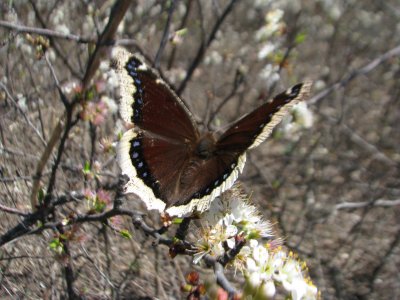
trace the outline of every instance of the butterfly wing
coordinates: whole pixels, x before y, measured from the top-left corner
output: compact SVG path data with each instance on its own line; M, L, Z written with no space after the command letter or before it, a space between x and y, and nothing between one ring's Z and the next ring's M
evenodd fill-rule
M300 101L305 99L310 92L311 84L310 80L305 82L298 84L284 92L277 95L269 102L262 105L250 113L244 116L237 121L227 130L222 134L217 143L217 152L223 155L232 155L233 152L238 156L243 153L248 149L254 148L264 141L271 133L274 127L279 124L282 119L292 107Z
M184 215L193 211L203 211L207 210L212 200L219 196L223 192L231 187L243 169L246 159L245 154L237 156L234 154L227 154L222 155L216 153L207 159L203 159L197 156L192 156L189 165L185 168L184 179L182 184L185 188L186 194L177 201L174 205L166 210L171 215Z
M119 76L121 89L120 115L125 122L133 124L133 128L125 132L119 144L118 159L123 174L127 174L130 179L126 187L126 193L136 193L146 204L149 209L156 209L163 211L165 207L173 205L181 195L182 191L180 182L182 178L182 173L192 152L192 145L197 141L199 134L194 121L189 111L179 98L158 75L155 71L144 64L141 58L131 54L122 48L117 48L114 54L115 60L113 64Z
M290 108L303 99L310 93L311 82L307 82L295 85L290 89L276 96L269 102L261 106L237 121L226 131L222 135L217 141L215 145L215 150L210 158L206 160L197 159L195 163L196 167L192 169L188 168L185 177L191 187L196 187L198 190L191 190L192 194L190 202L181 201L176 203L176 207L169 208L172 213L186 209L189 206L193 210L204 203L208 204L216 197L231 187L243 169L245 163L247 150L258 145L270 135L274 127L279 123Z
M184 215L195 210L202 211L206 210L213 199L232 186L244 166L246 149L256 146L269 136L272 130L280 121L288 109L307 95L310 88L310 83L299 84L277 96L269 103L263 105L234 123L218 140L211 143L212 154L205 159L198 151L200 137L195 123L190 112L179 98L158 75L155 71L145 65L140 57L131 54L121 48L117 48L115 56L114 66L119 76L121 87L121 98L120 111L122 119L133 126L121 138L118 151L118 160L123 173L129 177L125 192L137 194L145 203L148 209L166 210L170 215Z
M192 115L182 101L166 83L162 80L157 72L146 65L141 57L131 54L122 48L116 48L114 56L115 57L114 66L119 76L121 88L120 114L124 121L131 123L145 131L149 131L156 135L182 142L188 140L195 140L198 136L198 132L194 121Z

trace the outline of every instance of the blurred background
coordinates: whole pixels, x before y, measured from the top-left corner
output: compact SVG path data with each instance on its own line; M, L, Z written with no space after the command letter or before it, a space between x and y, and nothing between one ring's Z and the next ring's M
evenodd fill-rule
M311 79L315 82L307 105L313 114L299 125L285 121L265 143L250 152L244 172L239 178L250 199L274 225L285 244L307 262L310 275L325 299L400 299L400 293L400 144L400 4L397 0L379 1L316 0L304 1L269 0L241 1L212 0L138 1L131 2L114 38L132 52L141 52L180 93L199 123L218 128L252 110L272 96L305 79ZM108 21L113 1L10 1L0 2L0 205L24 212L31 211L31 195L37 167L45 150L66 110L58 91L57 84L70 101L80 91L89 55ZM73 231L75 242L70 244L75 286L86 299L141 299L146 296L162 299L181 299L180 285L185 281L184 275L193 268L190 257L170 258L166 246L152 247L152 240L121 217L114 222L133 236L128 240L101 223L86 223ZM64 145L54 185L54 195L61 196L72 191L86 195L95 193L107 203L112 197L119 174L113 146L123 129L117 110L118 83L105 58L93 76L93 93L88 103L76 105L73 116L80 116L65 140L60 136L43 169L39 192L51 182L60 142ZM57 299L65 297L65 258L57 254L57 242L52 228L14 240L0 248L0 297L18 299ZM0 234L4 234L21 221L21 216L2 209L0 213ZM65 204L53 214L60 219L74 212L87 210L89 204L77 201ZM144 205L128 197L124 205L144 211Z

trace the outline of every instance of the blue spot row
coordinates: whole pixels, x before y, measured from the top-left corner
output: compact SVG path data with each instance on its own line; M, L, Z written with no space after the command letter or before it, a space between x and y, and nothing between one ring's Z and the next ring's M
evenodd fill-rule
M126 67L125 67L128 73L132 78L136 89L133 95L132 95L134 99L133 107L133 111L132 122L135 123L140 123L142 116L142 109L144 101L144 93L142 80L139 77L140 73L137 69L141 62L134 57L133 57L127 62Z
M222 176L206 187L199 191L193 194L192 198L200 199L206 195L210 195L214 189L215 189L223 183L229 176L232 172L232 171L236 166L235 162L234 164L233 162L230 167L231 170L226 171Z
M156 180L152 175L148 166L144 158L142 151L142 137L143 136L139 135L130 141L131 146L130 151L130 157L132 161L132 164L135 168L137 172L137 176L149 187L150 187L157 198L161 198L160 197L159 187Z

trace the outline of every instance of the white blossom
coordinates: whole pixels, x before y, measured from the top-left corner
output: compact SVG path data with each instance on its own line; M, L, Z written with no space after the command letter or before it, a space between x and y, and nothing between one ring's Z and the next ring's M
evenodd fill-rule
M262 79L261 80L265 81L267 88L269 88L276 82L280 79L280 76L278 72L279 71L279 67L277 65L267 64L266 64L263 69L262 68L258 76Z
M215 51L211 51L211 53L205 57L204 62L207 65L218 65L222 63L223 59L220 53L219 52L214 50Z
M277 32L281 28L285 25L281 22L281 20L283 16L283 11L279 9L275 9L275 10L270 11L266 14L265 21L265 25L260 28L260 29L256 31L255 35L255 39L258 41L264 41L268 39Z
M310 109L308 108L307 103L303 101L299 103L295 106L293 108L294 119L296 123L304 128L311 128L313 124L313 115Z
M245 296L256 296L260 299L268 299L274 296L276 292L276 286L277 284L283 287L287 294L290 294L293 300L317 299L318 295L318 290L309 279L304 276L304 271L302 267L302 263L295 259L292 254L288 254L282 249L269 250L262 245L257 245L253 250L252 257L248 257L246 261L246 286L244 290Z
M258 53L258 58L259 60L263 60L264 59L274 51L276 47L277 46L271 43L265 43Z

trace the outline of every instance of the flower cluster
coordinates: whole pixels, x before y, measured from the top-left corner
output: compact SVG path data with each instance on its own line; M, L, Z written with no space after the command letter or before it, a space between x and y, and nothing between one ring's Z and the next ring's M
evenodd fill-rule
M197 243L198 252L194 257L194 263L198 263L203 256L207 254L217 257L224 254L227 250L236 248L238 238L245 238L246 243L230 264L243 273L246 281L242 299L268 299L275 296L278 286L293 299L317 299L318 291L306 274L307 269L304 263L298 260L292 252L288 253L282 245L282 240L274 237L271 224L263 219L255 206L251 205L244 195L236 185L230 190L224 193L218 198L213 201L209 211L203 214L202 219L201 239Z
M255 34L255 40L261 43L261 47L258 53L258 58L260 61L270 57L277 48L278 50L281 43L281 37L285 27L285 23L282 21L283 15L283 11L280 9L275 9L268 12L265 17L265 23ZM268 62L260 72L260 76L262 80L266 82L268 87L269 87L280 79L279 70L278 65L274 65Z
M81 114L82 119L86 121L90 121L93 125L97 126L103 123L104 122L107 115L108 109L108 107L106 103L100 100L99 102L88 102Z
M106 191L101 189L97 191L94 191L89 189L85 189L84 192L85 198L86 198L89 211L93 211L99 213L99 212L103 212L107 207L111 205L111 198L110 194Z
M236 185L231 189L222 194L222 195L213 201L209 210L204 214L203 219L208 225L215 226L220 225L226 228L234 227L236 231L245 232L245 238L254 237L258 238L263 236L263 238L272 236L272 231L271 224L268 222L263 220L257 208L250 204L245 194L241 193L239 186Z
M286 293L290 295L292 300L299 299L316 299L318 296L318 291L306 274L307 270L305 263L299 261L292 252L287 253L282 246L275 248L269 244L263 245L259 245L257 241L252 240L249 247L242 250L249 254L246 260L246 267L244 271L246 282L243 294L244 299L268 299L274 297L277 290L276 286L281 286Z
M299 140L299 134L302 129L307 129L311 128L314 122L312 111L308 107L306 102L301 102L293 107L291 114L284 118L280 126L279 127L278 132L287 138L289 138L292 140Z
M209 210L202 215L202 228L201 233L202 239L199 240L197 246L201 250L195 257L194 262L196 263L206 254L210 254L214 256L222 255L227 247L233 249L237 243L235 238L239 235L246 239L261 238L267 238L272 236L272 229L270 223L262 219L256 207L250 204L236 185L232 189L227 191L213 201ZM239 259L234 261L235 266L241 269L244 262Z
M268 12L265 17L265 22L264 26L259 29L255 34L255 38L260 41L261 40L268 40L271 36L275 34L285 26L286 25L282 22L282 18L284 13L281 9L276 9Z

